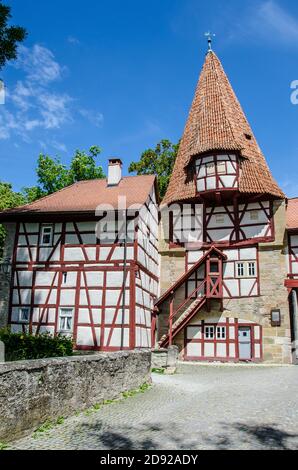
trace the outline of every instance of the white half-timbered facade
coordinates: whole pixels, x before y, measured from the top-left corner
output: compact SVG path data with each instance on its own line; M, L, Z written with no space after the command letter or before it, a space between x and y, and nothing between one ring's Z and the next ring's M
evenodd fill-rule
M158 250L157 245L158 215L155 176L121 178L112 184L105 180L96 180L77 184L6 215L9 220L16 220L15 246L12 264L12 280L10 304L8 321L13 331L29 330L34 333L48 332L52 334L63 334L72 335L75 349L110 351L122 349L151 348L151 314L154 301L158 294ZM126 199L126 209L116 207L118 197ZM117 159L109 163L115 175L115 165L122 165ZM107 205L107 211L101 209L101 205ZM93 204L93 213L89 208ZM54 210L62 206L62 210Z

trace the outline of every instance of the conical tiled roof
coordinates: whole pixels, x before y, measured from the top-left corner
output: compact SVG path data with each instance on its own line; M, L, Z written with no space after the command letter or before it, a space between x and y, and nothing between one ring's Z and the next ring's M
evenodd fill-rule
M163 203L168 203L195 197L195 185L192 175L187 169L192 157L206 152L218 150L231 151L238 151L242 157L239 185L239 192L244 193L261 193L283 198L283 193L273 178L239 102L217 56L213 51L208 51L206 58L199 80L182 139L170 183L166 194Z

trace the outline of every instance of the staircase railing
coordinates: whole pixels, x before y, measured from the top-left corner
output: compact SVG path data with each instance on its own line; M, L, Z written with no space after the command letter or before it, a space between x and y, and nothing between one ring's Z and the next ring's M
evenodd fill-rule
M172 340L173 318L176 317L178 312L192 299L193 299L193 303L196 299L194 298L200 290L204 289L204 293L201 298L203 298L205 294L205 289L206 279L204 279L191 293L177 308L174 312L174 304L173 306L174 298L174 292L173 294L170 303L170 311L168 323L169 323L169 343L171 346Z

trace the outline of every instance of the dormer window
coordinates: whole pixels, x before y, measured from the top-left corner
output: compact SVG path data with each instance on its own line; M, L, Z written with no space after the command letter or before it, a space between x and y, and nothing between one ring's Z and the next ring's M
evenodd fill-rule
M238 189L238 178L239 172L237 155L228 153L226 154L218 154L202 156L196 160L196 168L197 190L198 192L211 191L221 189Z

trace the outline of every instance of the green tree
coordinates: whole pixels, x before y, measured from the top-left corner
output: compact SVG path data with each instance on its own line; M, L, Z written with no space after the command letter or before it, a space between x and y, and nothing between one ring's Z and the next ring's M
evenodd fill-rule
M38 185L35 189L31 188L31 196L37 195L36 199L44 195L50 194L78 181L95 179L100 178L105 178L105 175L101 166L96 166L96 157L101 153L101 149L97 146L91 146L88 154L85 151L77 150L71 161L69 168L66 165L62 164L60 158L53 158L47 155L39 154L37 169Z
M12 185L4 182L0 182L0 210L12 208L16 206L21 205L27 202L25 196L21 193L12 191ZM0 224L0 259L2 259L3 253L3 246L6 234L4 227Z
M11 7L3 4L0 0L0 69L3 68L6 62L17 58L17 49L18 43L23 42L27 34L25 28L18 26L8 26L8 22L11 17Z
M154 174L157 176L159 192L161 199L165 195L176 158L179 147L179 144L174 144L165 139L159 142L154 149L150 148L143 152L138 162L132 162L129 167L129 172L135 172L139 175Z

